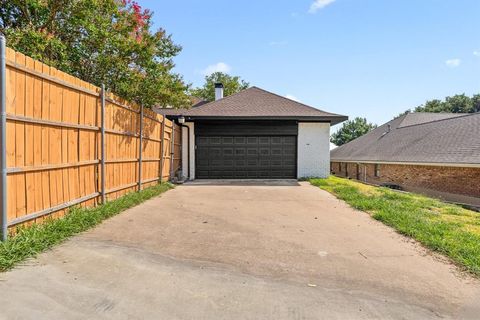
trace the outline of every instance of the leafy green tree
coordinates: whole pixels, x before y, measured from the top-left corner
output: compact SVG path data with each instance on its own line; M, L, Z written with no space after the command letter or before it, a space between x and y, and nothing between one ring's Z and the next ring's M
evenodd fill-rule
M27 55L98 86L104 83L108 89L128 100L143 104L148 107L157 104L178 107L190 103L186 94L188 87L183 81L182 77L172 71L174 66L173 58L182 50L163 29L152 31L152 13L131 0L2 0L0 8L0 31L6 35L8 46Z
M444 101L436 99L428 101L424 104L415 108L413 112L429 112L438 113L442 112L453 113L469 113L480 112L480 94L474 95L472 98L464 94L459 94L450 97L446 97Z
M336 145L339 146L349 142L367 133L378 126L367 122L366 118L356 117L355 119L351 120L345 122L339 130L331 135L330 141Z
M445 106L443 101L436 99L432 100L427 101L424 105L415 108L414 112L434 112L439 113L437 112L442 112L442 110L445 110Z
M405 110L406 111L400 113L396 116L393 118L397 118L403 116L412 112L412 110L410 109L409 109Z
M480 94L477 94L473 96L472 99L473 112L480 112Z
M215 101L215 83L221 82L224 86L224 95L225 97L233 94L248 88L250 84L237 76L232 76L225 73L219 72L215 72L205 77L205 82L202 87L195 88L190 90L190 94L196 97L201 98L207 101Z

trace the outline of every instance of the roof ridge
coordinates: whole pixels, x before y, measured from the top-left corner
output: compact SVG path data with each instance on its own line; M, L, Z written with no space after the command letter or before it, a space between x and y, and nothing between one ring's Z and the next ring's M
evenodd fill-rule
M222 98L218 100L216 100L210 101L195 108L195 109L199 109L219 101L223 101L230 98L235 96L239 94L249 90L253 88L257 88L254 86L247 88L235 93ZM191 108L186 111L193 109Z
M455 114L465 115L472 114L470 113L462 113L446 112L428 112L424 111L420 112L412 111L414 112L405 113L408 114L450 114L457 115Z
M467 117L474 115L480 115L480 112L476 112L474 113L462 113L458 116L449 117L449 118L438 119L426 122L415 124L399 127L397 127L397 129L410 128L415 126L419 126L429 124L438 122L443 121L445 121L457 119ZM431 114L428 112L422 112L425 114ZM459 114L461 113L449 113L452 114ZM409 113L405 115L411 114L414 114L415 112L413 113ZM440 114L438 113L433 113L436 114ZM402 122L399 124L403 123L403 119Z
M402 117L392 122L382 125L378 131L373 131L351 142L331 151L331 161L337 161L342 160L358 162L371 161L378 163L382 161L388 161L407 164L412 162L425 163L447 163L451 164L468 163L473 163L480 167L480 155L478 151L479 146L478 137L474 134L480 127L480 112L431 122L431 125L410 125L407 130L395 130L379 139L387 125L391 124L392 128L405 118ZM414 123L406 120L405 124ZM448 122L443 120L453 120Z
M315 110L315 111L319 111L333 115L341 115L325 111L321 109L316 108L305 104L301 102L293 100L278 94L264 89L256 86L252 86L251 88L255 88L259 90L276 96L281 98L285 100L292 101L307 108L309 108Z

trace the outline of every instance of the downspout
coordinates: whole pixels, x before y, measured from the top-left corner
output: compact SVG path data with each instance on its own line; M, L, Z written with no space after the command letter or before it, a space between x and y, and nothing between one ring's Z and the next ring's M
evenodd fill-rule
M0 154L1 176L0 188L1 214L0 218L1 220L1 241L6 241L7 239L8 228L7 215L7 194L6 190L7 186L6 153L6 40L3 34L0 33L0 111L1 115L0 124Z
M187 129L187 169L188 175L187 177L189 181L191 176L190 171L191 171L190 168L190 127L182 124L182 127L186 127Z
M187 174L187 180L190 180L190 127L185 125L184 126L185 120L186 119L182 116L181 115L178 119L178 121L182 128L187 128L187 169L188 176ZM183 158L182 161L184 160Z
M173 181L175 172L174 167L175 146L175 126L172 126L172 133L170 147L170 174L169 172L170 177L170 181Z

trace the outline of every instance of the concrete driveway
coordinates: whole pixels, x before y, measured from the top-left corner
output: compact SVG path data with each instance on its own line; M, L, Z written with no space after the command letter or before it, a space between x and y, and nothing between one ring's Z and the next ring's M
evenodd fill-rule
M361 212L355 211L329 194L308 183L286 182L197 184L181 186L107 221L92 231L80 235L10 272L0 274L0 318L8 319L373 319L475 318L479 314L479 283L450 264Z

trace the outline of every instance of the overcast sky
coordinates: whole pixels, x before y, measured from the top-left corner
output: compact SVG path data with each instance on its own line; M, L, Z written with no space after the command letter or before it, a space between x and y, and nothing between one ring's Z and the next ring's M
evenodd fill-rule
M354 117L361 116L380 125L406 109L415 107L428 99L441 98L458 93L474 94L480 92L480 0L258 0L254 1L198 0L173 1L169 0L139 0L141 5L154 11L155 27L165 28L184 49L176 59L176 71L182 74L187 82L200 85L205 74L218 70L241 76L251 84L300 101L317 108Z

